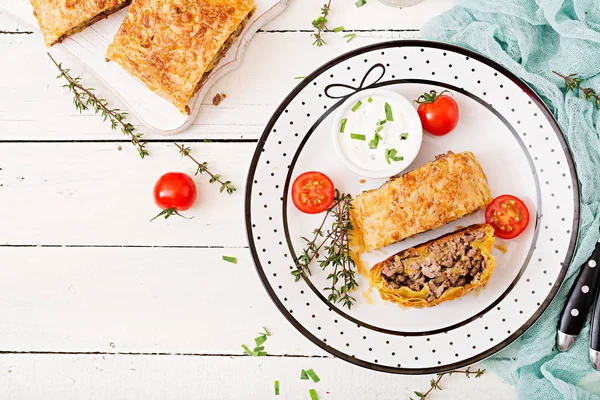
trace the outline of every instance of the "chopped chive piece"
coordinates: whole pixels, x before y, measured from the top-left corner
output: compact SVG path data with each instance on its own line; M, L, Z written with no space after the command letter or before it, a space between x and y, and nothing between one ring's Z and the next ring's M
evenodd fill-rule
M343 26L339 26L335 28L334 27L333 32L340 32L344 30L344 27Z
M355 3L356 7L359 8L366 4L366 0L357 0Z
M250 352L250 349L244 344L241 345L247 355L252 356L253 354L251 350Z
M298 76L294 77L294 79L304 79L307 77L305 76Z
M377 123L377 125L383 125L388 121L385 119L383 120L379 120Z
M370 103L374 102L373 101L372 97L370 97L366 100Z
M392 160L398 162L396 161L400 161L404 160L404 157L402 156L392 156L391 158Z
M360 140L365 141L366 139L365 135L361 134L351 133L351 139Z
M378 126L375 130L377 133L381 131L382 129L383 131L383 126L379 125L381 126Z
M312 379L314 383L316 383L320 381L320 379L312 369L308 369L307 371L306 369L306 374Z
M408 137L408 133L403 133L401 134L400 135L400 139L402 140L406 140Z
M266 342L267 338L270 334L268 330L264 326L263 328L264 332L259 333L258 337L254 338L255 346L252 351L244 344L241 345L247 355L252 356L266 356L267 354L263 345Z
M369 143L369 148L372 149L376 149L378 146L379 142L381 138L379 134L376 132L374 137Z
M340 133L344 133L346 124L347 122L347 118L343 118L341 121L340 129Z
M310 389L309 392L311 400L318 400L318 397L316 392L315 389Z
M264 335L254 338L256 346L260 346L265 343L267 339L266 335Z
M349 33L351 34L347 34L342 37L347 38L347 42L349 42L355 38L356 34L354 33Z
M235 257L226 256L222 256L222 259L225 261L235 264L237 264L237 258Z
M352 108L351 110L354 112L360 108L362 104L363 103L359 100Z
M402 161L404 158L401 156L397 156L397 150L395 149L386 149L385 154L386 163L391 164L391 161L396 161L394 162Z
M391 121L390 122L394 121L393 115L392 113L392 109L389 103L386 102L384 106L385 110L386 117L387 121Z
M303 380L308 380L309 378L306 371L303 368L301 371L300 379Z
M275 380L274 383L274 389L275 395L279 395L280 393L279 381L277 380Z

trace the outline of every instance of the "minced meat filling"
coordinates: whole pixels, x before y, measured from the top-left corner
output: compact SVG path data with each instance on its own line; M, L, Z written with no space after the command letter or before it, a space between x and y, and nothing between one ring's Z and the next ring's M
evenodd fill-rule
M475 249L471 246L474 241L482 239L485 235L482 231L463 235L440 243L434 243L426 248L426 255L420 256L414 252L395 256L381 271L387 283L388 288L395 289L405 286L415 291L421 291L424 286L428 285L430 293L427 301L432 301L440 297L447 288L463 286L474 280L479 280L484 267L484 259L480 251Z

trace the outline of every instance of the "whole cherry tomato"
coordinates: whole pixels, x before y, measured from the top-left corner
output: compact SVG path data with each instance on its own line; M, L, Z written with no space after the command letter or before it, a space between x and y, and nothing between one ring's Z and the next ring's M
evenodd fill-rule
M443 93L450 93L445 90L438 94L434 89L428 93L425 93L416 100L419 105L417 111L421 121L423 129L429 133L436 136L444 136L453 130L457 125L459 118L459 110L456 101L451 97Z
M169 218L173 214L181 216L178 212L188 210L195 203L197 195L196 185L190 176L184 173L178 172L170 172L161 176L155 184L153 192L155 202L162 210L153 220L163 215L165 219Z

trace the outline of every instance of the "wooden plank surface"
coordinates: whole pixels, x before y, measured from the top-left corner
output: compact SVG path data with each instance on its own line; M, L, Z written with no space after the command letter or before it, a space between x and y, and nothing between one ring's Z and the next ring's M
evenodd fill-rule
M130 143L97 142L85 143L4 143L0 145L0 203L3 209L12 211L3 215L0 225L0 243L12 245L84 245L121 246L130 245L153 246L216 246L247 247L243 207L245 178L256 143L187 143L200 160L208 161L210 169L231 181L239 190L232 195L220 193L218 184L209 184L207 175L194 176L198 189L198 200L193 208L183 214L194 219L172 218L149 222L160 210L153 204L152 187L161 174L171 171L181 171L193 175L195 164L179 155L178 149L170 142L150 143L148 147L151 155L142 161Z
M238 357L148 356L120 355L76 355L13 354L0 357L0 397L5 399L26 400L41 398L66 399L200 399L207 400L254 399L309 400L308 390L315 388L320 400L370 400L415 398L413 391L427 389L429 385L429 376L405 377L373 372L332 359L263 357ZM479 400L506 400L515 398L510 387L492 374L486 374L478 379L469 379L459 375L445 377L441 385L444 391L433 393L428 399L456 399L475 398ZM298 379L302 368L313 368L322 381L315 383ZM280 380L280 396L273 396L273 380Z
M418 32L391 32L359 33L359 37L348 43L337 33L326 34L330 43L326 48L313 47L309 32L293 32L284 34L263 32L257 34L248 47L241 67L215 84L204 101L205 105L191 128L176 137L183 139L219 138L224 139L258 139L273 111L291 89L300 82L293 77L306 75L333 57L359 47L387 40L402 38L415 38ZM3 128L0 132L0 140L22 141L39 140L125 140L120 133L106 129L106 125L99 117L87 112L81 117L72 105L72 96L62 86L65 82L55 79L57 71L40 45L38 35L0 35L0 46L4 40L3 53L11 62L2 64L2 73L12 78L0 81L0 91L11 95L0 97L0 116ZM81 69L76 61L65 54L56 56L77 75L81 75L86 85L93 87L117 108L119 104L112 92L95 79L94 75ZM216 93L227 93L227 98L218 106L212 105L212 99ZM137 125L134 115L129 118L149 139L162 137L145 132L145 127ZM270 55L265 58L264 49L270 49Z
M293 76L305 75L333 57L359 47L386 40L419 38L419 27L432 16L450 8L457 0L425 0L418 6L400 10L386 8L374 0L358 10L351 2L333 2L329 28L341 26L358 36L349 44L338 34L325 32L326 48L312 46L310 21L316 17L324 0L292 1L287 11L256 35L240 68L217 83L210 93L224 92L229 97L218 107L212 106L210 95L192 129L176 138L187 141L195 153L239 188L234 196L223 195L203 176L195 177L200 194L197 205L185 214L195 218L148 222L158 211L151 198L152 186L159 175L172 170L194 173L193 164L179 156L170 139L147 134L151 156L142 162L124 136L113 131L94 114L78 115L47 57L40 34L0 13L0 206L5 211L0 220L0 399L165 399L270 399L273 379L280 379L282 399L308 399L308 389L315 386L321 399L355 399L408 398L414 390L427 389L430 377L397 376L369 371L335 359L299 334L276 309L258 279L247 247L243 213L245 176L256 142L274 108L298 82ZM444 378L444 390L431 398L515 399L514 390L489 372L477 380L456 376ZM267 343L268 358L242 357L241 343L249 343L263 325L273 332ZM313 367L323 380L316 385L299 380L299 369ZM84 81L118 107L109 91L102 88L89 72L83 72ZM77 75L82 72L76 61L60 57ZM222 255L238 257L238 265L223 262Z
M276 106L298 82L294 77L306 75L333 57L363 46L387 40L419 38L418 28L427 20L430 13L443 11L454 4L454 0L430 0L413 7L400 10L386 8L375 0L358 10L352 3L331 6L346 31L356 31L357 37L347 44L341 33L324 33L328 45L321 48L312 45L310 21L318 15L321 1L311 0L310 7L307 2L291 1L288 9L254 38L247 50L241 67L218 82L204 101L205 106L190 129L177 137L184 139L214 138L229 139L257 139ZM32 34L0 35L0 45L7 60L12 62L2 64L2 73L12 79L0 81L0 91L11 95L0 97L0 117L3 121L3 128L0 132L0 140L109 140L119 138L119 134L106 129L105 124L96 116L88 114L81 118L71 104L71 96L61 87L63 82L54 79L58 72L46 56L40 35L36 32ZM112 104L119 105L114 95L88 71L83 71L75 60L64 54L60 59L77 75L81 74L86 84L94 87ZM0 29L12 32L29 29L0 13ZM227 93L227 99L218 107L212 106L212 99L216 93ZM378 15L376 27L366 28L374 20L364 15ZM161 137L147 133L148 139ZM131 121L137 126L135 117L131 116ZM269 49L267 58L264 49ZM139 132L146 133L142 126Z
M265 346L270 354L285 355L324 356L328 354L306 339L288 323L272 302L261 284L247 249L103 247L0 247L0 260L4 260L0 273L0 351L75 352L168 353L243 355L242 343L250 344L264 325L274 334ZM238 264L223 261L222 255L237 257Z
M332 29L341 25L347 30L366 30L370 31L393 30L397 31L412 30L417 30L428 20L433 16L441 13L449 9L459 1L457 0L425 0L421 3L411 7L400 9L386 7L377 0L368 0L366 5L360 8L356 7L353 1L332 0L328 27ZM264 27L263 31L282 31L286 33L290 31L312 31L311 21L318 17L321 8L328 0L289 0L289 5L283 13ZM22 26L19 22L8 18L0 20L1 31L11 27Z
M354 5L355 1L348 1L332 0L328 27L332 29L341 25L347 30L393 30L397 31L406 30L417 30L433 16L441 13L449 9L459 1L457 0L425 0L417 5L401 9L390 8L375 0L367 0L367 4L359 8ZM312 30L311 21L317 17L323 4L328 1L322 0L290 0L287 10L277 18L264 27L264 30Z

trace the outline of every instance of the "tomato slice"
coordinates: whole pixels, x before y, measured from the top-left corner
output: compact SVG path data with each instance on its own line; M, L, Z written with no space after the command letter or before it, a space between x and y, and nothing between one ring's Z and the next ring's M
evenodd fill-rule
M523 201L516 197L511 195L501 195L493 200L491 204L487 207L485 215L486 223L490 224L495 229L495 236L504 239L512 239L518 236L525 230L529 223L529 212Z
M330 178L321 172L313 171L309 171L298 176L293 183L292 188L292 200L297 209L308 214L316 214L324 211L330 207L334 200L334 186Z

